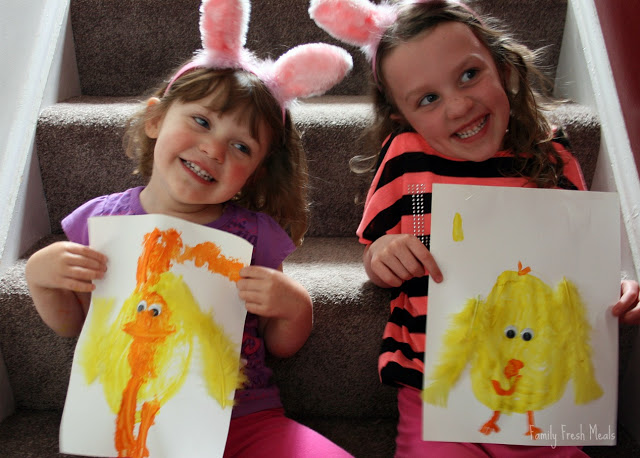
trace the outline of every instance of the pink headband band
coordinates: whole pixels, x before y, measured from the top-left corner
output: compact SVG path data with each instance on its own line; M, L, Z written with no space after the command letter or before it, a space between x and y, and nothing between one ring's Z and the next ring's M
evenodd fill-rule
M407 5L421 3L428 3L436 0L403 0L393 4L384 1L379 4L372 3L368 0L311 0L309 14L319 27L323 29L335 38L349 44L358 46L371 63L374 80L377 84L376 65L376 54L381 38L385 32L396 20L400 9ZM458 1L453 2L469 11L476 18L476 13L463 3Z
M322 43L304 44L291 49L275 61L258 59L253 53L244 47L248 28L250 8L249 0L203 0L200 9L200 27L203 49L197 51L193 59L179 70L171 79L165 91L165 95L169 92L175 81L186 73L196 68L241 69L254 73L264 83L281 106L284 112L297 98L321 95L340 82L352 68L352 58L343 48Z

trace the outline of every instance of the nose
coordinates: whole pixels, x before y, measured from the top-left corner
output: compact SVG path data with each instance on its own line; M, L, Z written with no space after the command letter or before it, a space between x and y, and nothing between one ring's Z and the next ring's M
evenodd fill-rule
M447 104L447 115L452 119L462 117L471 109L472 105L472 100L468 97L462 94L456 94L450 98Z
M200 147L201 152L210 158L220 163L224 162L226 155L227 147L225 143L211 136L207 136L206 138L202 140Z

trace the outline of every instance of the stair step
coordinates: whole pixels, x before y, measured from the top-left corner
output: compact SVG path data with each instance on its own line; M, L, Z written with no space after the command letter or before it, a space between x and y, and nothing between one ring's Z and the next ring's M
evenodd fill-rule
M37 148L45 193L53 232L60 232L60 220L84 202L94 197L120 191L143 183L140 177L132 175L134 166L123 150L122 137L126 120L136 109L137 99L80 97L46 108L41 114L37 131ZM362 97L334 97L312 99L300 103L292 109L292 114L301 131L310 166L310 197L313 204L309 236L353 236L361 215L361 207L354 204L355 195L366 191L369 182L363 177L357 177L349 172L348 160L359 151L359 138L370 119L370 107Z
M48 107L41 114L38 125L36 142L42 177L53 232L60 232L60 220L88 199L144 184L141 178L132 174L134 166L123 150L122 135L127 118L136 110L139 98L82 97ZM325 96L309 99L298 104L292 110L293 119L301 132L309 163L312 209L309 236L348 237L353 235L361 217L362 206L355 203L356 196L365 196L369 182L369 178L349 172L348 162L351 157L365 152L362 137L373 113L366 96ZM552 117L555 122L565 127L570 139L576 138L575 150L589 185L593 176L599 148L599 122L592 110L584 106L569 104L555 110Z
M289 400L292 406L291 415L326 417L337 416L350 417L355 412L366 417L384 416L394 409L394 391L378 382L376 364L382 332L388 313L388 295L368 281L361 261L362 247L355 238L329 238L307 237L303 245L285 263L285 272L306 287L313 299L315 327L307 343L293 358L269 360L269 364L274 370L283 399ZM25 263L31 252L56 241L65 240L63 235L52 235L44 238L3 276L0 283L0 342L17 408L38 410L63 409L76 339L59 337L44 324L38 315L29 294L24 274ZM309 364L326 370L327 378L318 379L307 371L301 370L295 379L281 374L289 374L297 367L308 367ZM334 389L350 396L328 399L322 395ZM346 370L348 366L368 368L366 374ZM335 360L336 351L342 355L339 362ZM46 348L46 358L41 352Z
M83 95L104 96L135 96L146 93L201 47L198 24L200 0L176 0L168 1L146 0L127 1L71 0L71 21ZM312 42L324 42L339 45L350 51L354 59L354 68L351 75L329 93L335 95L363 95L368 93L368 66L361 52L355 47L342 44L315 25L308 15L309 0L263 1L253 0L246 47L262 58L276 58L295 45ZM558 60L568 0L479 0L471 3L476 10L490 14L503 20L520 40L532 48L547 47L547 54L541 63L554 75Z

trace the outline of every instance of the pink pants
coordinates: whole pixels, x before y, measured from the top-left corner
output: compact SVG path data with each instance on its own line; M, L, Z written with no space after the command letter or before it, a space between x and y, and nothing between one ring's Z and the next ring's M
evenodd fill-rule
M422 441L422 401L418 390L410 388L400 388L398 395L399 421L396 442L396 458L411 458L432 456L437 457L457 458L488 457L499 457L536 458L542 456L546 457L569 458L588 457L580 448L566 446L562 447L524 446L497 444L484 444L441 442Z
M269 409L233 419L231 421L224 458L243 457L314 458L351 457L353 456L317 432L295 421L285 417L283 409Z

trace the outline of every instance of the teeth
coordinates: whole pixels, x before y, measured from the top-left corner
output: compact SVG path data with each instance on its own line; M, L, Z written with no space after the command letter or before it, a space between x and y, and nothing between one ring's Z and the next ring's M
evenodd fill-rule
M187 168L188 168L198 175L200 177L207 181L211 182L214 181L214 178L202 169L197 165L189 161L185 160L183 160L183 162Z
M484 117L478 125L472 129L462 132L455 133L459 138L464 139L468 138L478 133L484 126L486 122L487 117Z

